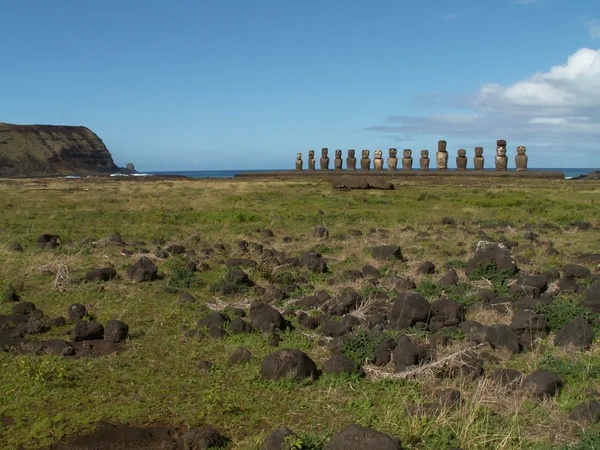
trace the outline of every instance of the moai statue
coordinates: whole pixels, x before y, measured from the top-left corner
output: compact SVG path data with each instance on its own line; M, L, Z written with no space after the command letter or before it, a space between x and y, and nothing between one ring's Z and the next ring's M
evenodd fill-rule
M438 143L438 150L436 156L436 162L438 170L447 170L448 154L446 150L447 144L446 140L440 140Z
M428 171L429 169L430 161L429 154L428 150L422 150L421 152L421 156L419 161L420 163L420 169L424 171Z
M322 154L320 160L320 169L323 170L329 170L329 166L330 160L328 156L328 149L326 148L322 148Z
M340 150L336 150L335 153L334 166L335 170L339 170L338 171L342 170L343 163L342 156L342 151Z
M508 158L506 155L506 140L497 140L497 145L495 161L496 171L506 171L507 169Z
M406 148L403 152L402 165L402 169L405 170L412 170L413 161L412 154L412 150Z
M351 171L355 171L356 169L356 163L357 161L355 155L355 151L354 149L350 149L349 151L348 149L348 157L346 158L347 170Z
M383 154L382 150L375 150L374 153L374 158L373 162L374 170L380 171L383 170L383 162L384 164L383 157L382 159Z
M314 150L309 150L308 157L308 169L312 171L314 171L316 168L316 163L315 154Z
M467 153L465 149L459 149L457 152L458 157L457 155L456 162L457 170L462 171L467 170L467 160L466 153Z
M302 157L302 153L297 153L296 166L296 170L301 171L303 170L303 164Z
M519 171L527 171L528 157L526 154L526 147L524 146L518 146L517 149L517 155L515 156L516 170Z
M387 161L388 172L389 171L395 172L397 169L398 160L397 157L397 149L393 148L389 148L389 157Z
M484 169L484 165L483 148L481 147L475 147L474 168L474 169L479 171Z
M367 150L363 150L362 153L362 157L360 161L361 166L361 170L364 170L369 171L370 169L370 165L371 161L369 157L371 151Z

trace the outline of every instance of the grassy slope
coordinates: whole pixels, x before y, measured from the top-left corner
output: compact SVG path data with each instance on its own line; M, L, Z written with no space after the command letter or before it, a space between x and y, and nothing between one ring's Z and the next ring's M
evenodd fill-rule
M317 445L344 425L356 421L399 437L404 444L431 450L453 445L471 449L544 448L575 440L579 428L565 418L573 405L585 398L585 388L600 388L599 347L596 343L589 352L572 354L553 348L549 337L535 351L515 356L495 352L485 367L513 367L529 373L541 365L553 365L569 376L566 388L555 400L538 403L521 396L508 396L488 384L458 380L375 381L325 377L314 383L270 383L258 377L261 358L273 350L261 334L227 337L224 341L184 339L180 326L191 326L206 310L202 304L214 296L206 288L225 273L218 256L209 262L212 270L201 275L206 285L188 290L198 298L200 305L180 307L176 294L164 292L164 282L136 284L124 279L103 284L74 285L61 292L52 287L53 277L40 273L39 266L66 264L73 277L111 261L121 276L135 258L122 257L118 247L95 249L81 240L119 233L127 241L161 238L198 249L222 240L233 255L237 239L261 241L256 229L272 228L277 238L264 244L291 253L319 245L326 256L336 260L329 265L334 274L372 262L365 248L382 242L399 243L409 261L388 266L421 282L435 283L440 275L416 277L415 266L427 259L441 267L448 260L465 260L477 239L474 234L482 224L489 235L520 241L519 255L532 261L520 267L531 273L574 261L579 253L599 252L598 231L536 230L544 241L553 241L562 256L545 257L546 246L524 247L524 224L565 224L583 220L599 226L599 184L556 181L511 181L431 180L400 182L394 192L361 191L334 193L328 185L315 182L276 182L228 181L98 182L82 180L3 182L0 186L0 282L22 285L22 299L32 301L49 316L65 315L69 303L84 303L101 322L116 317L128 323L132 334L127 351L118 356L76 360L46 357L18 357L0 353L0 417L12 417L16 425L0 428L0 442L9 447L42 448L71 434L88 430L99 420L127 423L165 422L192 426L212 424L232 439L231 449L255 449L271 430L284 423L300 433L306 441ZM464 408L431 419L406 416L404 405L421 402L438 385L460 388L468 402ZM282 347L300 347L321 365L330 354L312 338L297 331L283 336ZM71 243L56 251L40 251L32 244L40 233L55 233ZM227 358L239 344L248 347L256 358L246 366L227 367ZM327 225L331 238L322 244L310 236L313 226ZM214 361L217 369L207 375L197 371L197 363L205 358ZM315 286L333 291L345 284L329 285L326 275L310 279ZM388 240L366 235L371 226L390 229ZM440 220L446 215L466 222L466 227L443 227ZM364 231L366 236L351 240L342 238L351 227ZM27 248L23 254L8 252L7 243L20 242ZM291 246L280 243L284 234L295 238ZM430 230L430 238L416 238L417 232ZM0 305L0 313L10 312L10 305ZM250 276L265 285L258 272ZM351 283L359 290L369 289L360 283ZM166 263L159 263L159 271L166 272ZM52 330L58 338L63 330Z
M116 169L112 157L99 137L85 127L67 126L25 125L15 125L0 123L0 172L5 176L36 176L77 173L81 174L90 173L100 173Z

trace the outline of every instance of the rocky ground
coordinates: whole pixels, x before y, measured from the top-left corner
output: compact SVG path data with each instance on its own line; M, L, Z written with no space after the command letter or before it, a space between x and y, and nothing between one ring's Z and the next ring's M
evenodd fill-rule
M0 440L8 448L126 448L399 449L596 448L600 441L596 423L600 420L600 347L595 336L600 328L600 225L597 206L598 182L530 181L435 181L396 182L392 191L338 191L320 182L157 180L153 183L62 180L1 183L3 217L0 230L2 301L0 305L0 383L6 399L0 407Z

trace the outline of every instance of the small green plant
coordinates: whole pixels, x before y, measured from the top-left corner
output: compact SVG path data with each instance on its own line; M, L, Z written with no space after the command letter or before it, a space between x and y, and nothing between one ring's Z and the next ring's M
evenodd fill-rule
M166 276L166 286L177 289L184 289L201 285L203 283L195 271L190 268L190 261L180 256L174 256L165 263L167 275Z
M67 370L61 363L61 359L46 357L48 358L26 357L24 356L17 359L20 376L34 382L43 383L57 381L59 382L66 381L69 377Z
M456 268L461 268L463 269L467 267L467 263L465 261L461 260L451 260L446 263L447 264L449 268L453 268L458 269Z
M560 450L595 450L600 449L600 430L596 429L588 429L580 433L581 441L577 443L573 444L565 444L557 449Z
M514 275L506 271L502 271L498 272L496 263L492 262L483 267L480 267L470 273L469 278L471 280L487 279L491 282L492 288L497 295L502 296L511 296L508 284L508 280Z
M284 438L284 448L287 450L301 450L305 449L303 440L300 438L294 435L289 435Z
M546 304L539 303L535 307L535 312L539 314L544 314L548 328L552 331L558 331L575 318L582 317L590 322L596 329L600 315L589 312L578 299L570 297L558 297L550 303Z
M213 283L209 286L209 290L213 293L216 293L220 291L225 287L231 289L232 293L244 293L248 291L249 287L245 284L241 283L238 278L237 278L230 273L227 273L223 278Z
M439 284L429 279L424 279L414 291L418 293L429 300L436 299L440 297L442 293L443 289Z
M342 352L345 356L351 359L358 364L362 365L366 362L373 361L375 358L376 347L385 339L385 335L378 332L372 332L361 330L349 334L345 337Z

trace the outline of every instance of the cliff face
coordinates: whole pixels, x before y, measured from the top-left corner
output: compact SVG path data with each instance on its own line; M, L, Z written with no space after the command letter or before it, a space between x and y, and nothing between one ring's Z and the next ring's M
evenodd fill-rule
M0 123L0 176L4 177L17 176L42 176L53 175L113 173L121 171L115 164L110 153L100 138L88 128L77 126L21 125Z

